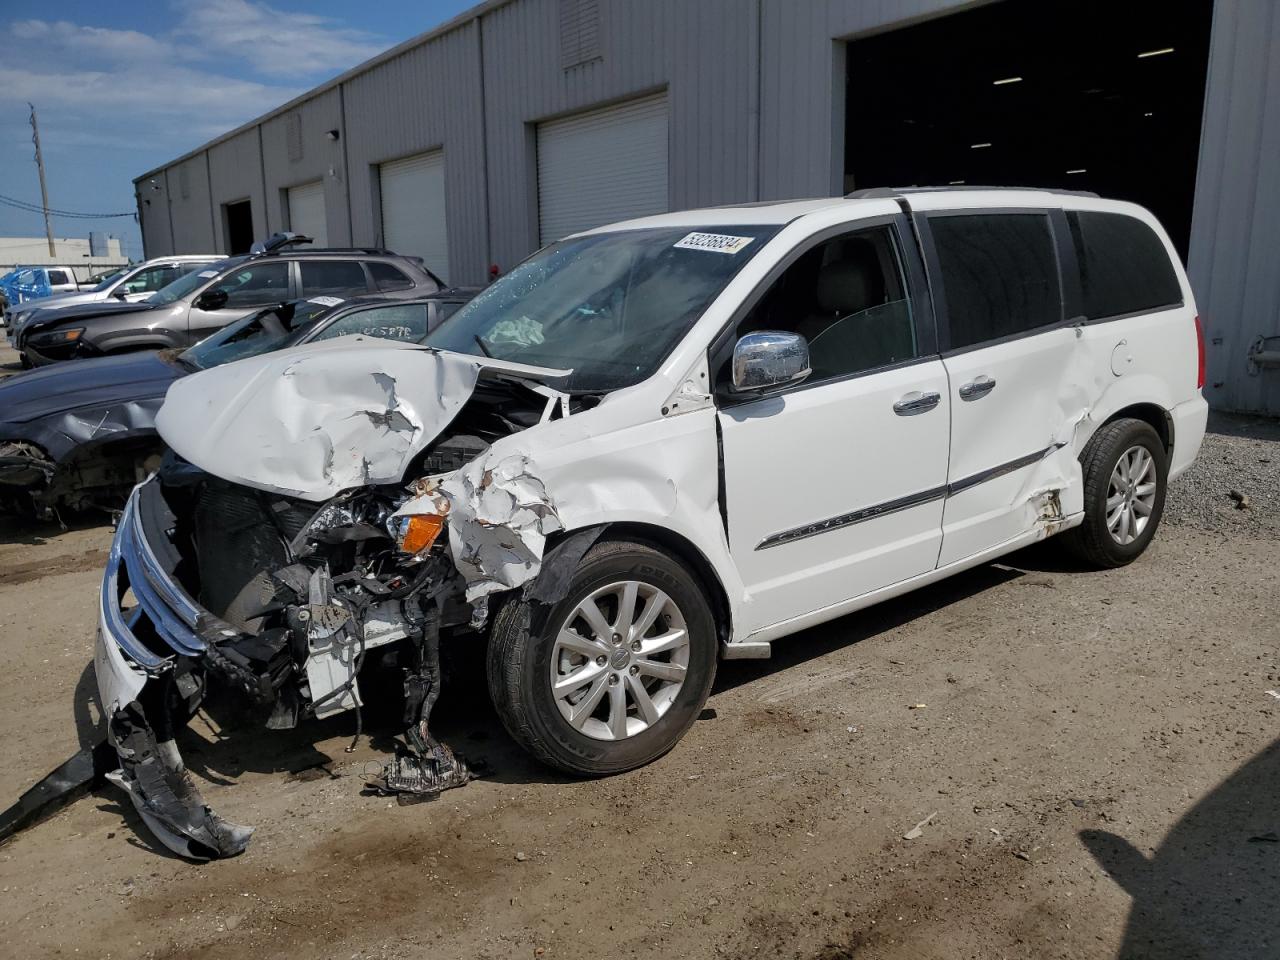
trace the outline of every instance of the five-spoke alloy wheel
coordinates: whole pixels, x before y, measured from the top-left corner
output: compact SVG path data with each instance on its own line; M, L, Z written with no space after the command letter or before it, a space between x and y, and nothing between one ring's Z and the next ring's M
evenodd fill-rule
M1084 518L1082 524L1064 535L1064 542L1079 557L1092 566L1103 568L1116 567L1132 562L1144 551L1154 535L1163 511L1168 468L1168 455L1163 441L1151 425L1141 420L1125 418L1105 423L1087 443L1080 457L1084 487Z
M516 740L545 762L575 773L596 775L620 772L648 763L674 746L701 710L714 679L718 641L711 610L699 578L684 562L649 544L622 540L597 542L582 558L563 599L547 608L517 599L510 600L496 613L489 647L488 670L490 693L497 711Z

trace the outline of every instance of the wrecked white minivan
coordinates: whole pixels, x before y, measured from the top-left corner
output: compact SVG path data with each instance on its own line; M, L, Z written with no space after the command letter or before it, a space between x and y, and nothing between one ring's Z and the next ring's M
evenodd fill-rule
M96 669L123 785L147 823L170 848L200 859L240 853L252 832L212 813L185 772L173 738L214 680L271 706L269 728L360 707L360 667L375 648L392 649L403 676L407 751L388 764L377 784L388 793L431 794L469 779L465 764L427 730L440 685L441 640L487 644L489 691L511 736L543 761L576 774L605 775L641 766L672 748L700 712L721 657L767 657L772 641L1063 531L1091 564L1118 567L1142 553L1160 521L1166 484L1193 462L1206 424L1200 332L1191 293L1168 238L1146 210L1075 193L991 191L870 191L852 197L676 213L605 227L550 245L494 284L432 335L427 348L345 338L219 367L175 382L156 423L171 452L160 471L135 490L122 517L104 578Z

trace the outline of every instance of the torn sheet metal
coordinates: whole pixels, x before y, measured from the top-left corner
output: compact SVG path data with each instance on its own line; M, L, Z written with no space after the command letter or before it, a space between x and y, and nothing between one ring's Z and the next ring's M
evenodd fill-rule
M439 494L447 498L449 549L456 566L466 581L466 599L471 602L487 595L523 585L538 574L547 535L563 529L559 515L533 462L525 455L517 454L499 458L481 457L442 479L438 487L431 483L393 514L393 518L427 514L442 515Z
M317 502L356 486L401 482L410 460L440 434L471 396L482 370L539 380L563 378L564 372L359 337L344 337L244 360L201 372L175 382L156 421L161 436L184 460L228 481Z

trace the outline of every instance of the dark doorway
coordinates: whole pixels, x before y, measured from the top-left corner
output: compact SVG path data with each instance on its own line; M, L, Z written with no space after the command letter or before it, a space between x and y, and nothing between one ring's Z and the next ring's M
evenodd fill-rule
M848 44L845 149L846 188L948 184L1034 186L1081 189L1142 204L1159 216L1185 260L1189 238L1212 16L1212 0L1132 0L1123 4L1098 0L1003 0L991 4Z
M251 205L249 199L223 205L228 253L232 255L248 253L254 241Z

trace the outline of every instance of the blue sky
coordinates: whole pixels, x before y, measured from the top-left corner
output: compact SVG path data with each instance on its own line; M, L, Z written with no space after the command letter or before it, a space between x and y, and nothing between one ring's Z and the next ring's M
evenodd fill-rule
M0 64L0 194L38 204L40 196L26 103L37 105L51 207L72 211L118 212L134 210L132 178L276 106L402 40L436 26L474 5L472 0L379 0L361 3L236 0L127 0L47 3L7 0L0 7L0 36L6 37ZM54 236L85 237L90 229L103 229L122 238L128 255L141 257L141 237L133 219L82 220L54 218ZM42 216L0 206L0 236L43 236Z

